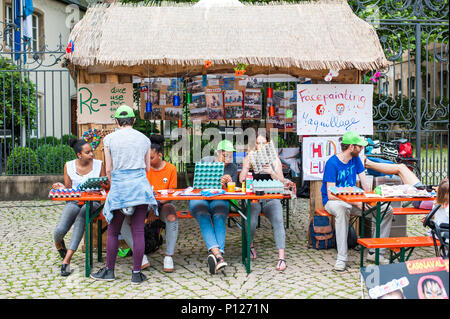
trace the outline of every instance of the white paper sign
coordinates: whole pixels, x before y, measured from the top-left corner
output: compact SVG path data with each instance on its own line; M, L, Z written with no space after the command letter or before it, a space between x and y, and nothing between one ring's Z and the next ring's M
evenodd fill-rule
M302 162L303 180L322 180L325 166L326 163L330 157L341 152L341 146L339 140L340 136L330 136L324 137L303 137L302 154ZM364 147L360 152L359 156L364 163Z
M373 135L373 119L372 115L373 91L373 85L369 84L297 84L297 135L342 135L349 131L355 131L360 134Z

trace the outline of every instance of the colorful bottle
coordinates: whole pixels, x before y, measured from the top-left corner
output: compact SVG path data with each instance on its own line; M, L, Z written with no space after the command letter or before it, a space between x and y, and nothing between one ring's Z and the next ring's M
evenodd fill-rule
M245 183L246 185L246 194L252 194L253 192L253 176L251 172L248 172Z

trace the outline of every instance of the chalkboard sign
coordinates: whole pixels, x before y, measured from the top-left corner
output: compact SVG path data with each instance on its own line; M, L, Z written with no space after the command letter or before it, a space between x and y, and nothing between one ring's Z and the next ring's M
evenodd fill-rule
M125 104L131 107L134 107L133 98L133 90L132 83L117 84L107 83L97 83L93 84L79 84L77 95L77 123L80 124L92 123L105 124L114 124L114 114L116 110L120 105Z

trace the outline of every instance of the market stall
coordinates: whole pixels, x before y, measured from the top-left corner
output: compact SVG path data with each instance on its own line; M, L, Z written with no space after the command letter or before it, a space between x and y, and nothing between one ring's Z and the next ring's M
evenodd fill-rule
M296 88L289 92L278 92L269 86L259 87L256 75L284 74L299 79L309 79L311 84L358 84L366 72L386 67L387 61L374 28L354 14L345 0L310 1L297 4L244 5L236 1L213 1L203 0L194 5L173 4L154 6L111 4L90 7L80 22L72 30L65 63L78 85L78 111L79 136L91 128L111 129L112 125L109 116L100 118L100 108L111 115L120 104L126 102L132 95L129 88L133 78L140 78L140 102L132 104L145 119L158 118L177 122L184 126L183 105L189 108L191 118L206 121L243 119L266 120L274 127L281 125L298 134L298 101ZM311 182L311 212L321 207L320 183ZM89 87L95 101L93 109L79 101L87 100L85 87ZM81 121L81 111L90 113ZM265 119L259 109L267 108ZM231 74L233 78L226 78L223 74ZM284 118L276 117L283 113Z

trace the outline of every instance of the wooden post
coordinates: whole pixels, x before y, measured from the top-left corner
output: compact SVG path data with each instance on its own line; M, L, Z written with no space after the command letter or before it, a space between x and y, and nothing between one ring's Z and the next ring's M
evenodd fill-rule
M112 83L119 84L119 79L124 82L131 81L131 76L120 76L116 74L90 74L84 70L79 70L78 75L78 83L81 84L104 83ZM88 123L86 124L77 124L79 133L78 138L82 138L83 133L90 129L113 131L116 126L115 124L106 124ZM104 161L103 146L103 142L101 139L100 142L94 151L94 158ZM98 250L97 249L97 222L94 222L93 233L93 243L92 243L94 251ZM106 230L102 235L102 250L106 251L107 234ZM103 219L101 219L103 229L106 225L106 221ZM127 247L122 241L119 247ZM82 248L83 252L85 250L85 246L83 242Z

